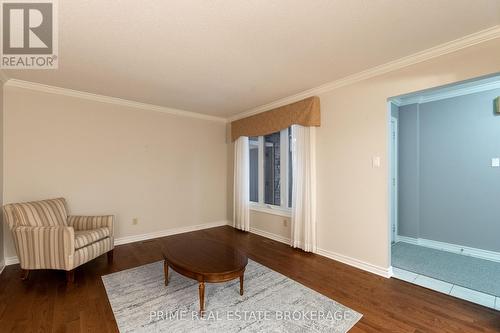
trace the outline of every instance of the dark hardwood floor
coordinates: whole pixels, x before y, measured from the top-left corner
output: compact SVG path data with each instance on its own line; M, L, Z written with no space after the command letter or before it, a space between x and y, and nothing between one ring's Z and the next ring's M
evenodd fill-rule
M500 332L500 312L467 302L395 279L386 279L320 256L295 250L286 245L252 234L240 232L230 227L219 227L189 233L119 246L115 248L113 265L108 267L105 255L76 269L74 285L67 285L63 271L33 271L27 281L21 281L19 265L7 266L0 277L0 332L118 332L116 325L100 276L109 273L161 260L160 244L171 237L189 238L195 236L218 240L236 247L247 253L248 257L305 285L363 314L362 318L350 332Z

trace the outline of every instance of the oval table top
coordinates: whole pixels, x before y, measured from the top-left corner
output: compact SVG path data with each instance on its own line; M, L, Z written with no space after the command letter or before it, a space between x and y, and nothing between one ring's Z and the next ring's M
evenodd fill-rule
M248 262L247 256L243 253L228 245L211 240L199 238L187 241L183 239L177 239L169 240L163 244L163 254L164 258L170 267L179 273L199 281L212 282L222 282L232 279L244 270Z

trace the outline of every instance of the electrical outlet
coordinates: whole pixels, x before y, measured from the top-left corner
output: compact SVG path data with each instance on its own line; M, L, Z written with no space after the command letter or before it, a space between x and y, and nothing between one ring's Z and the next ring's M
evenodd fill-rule
M288 221L289 220L285 219L283 221L283 226L286 227L288 226Z
M137 225L139 221L138 218L133 218L132 223L133 225Z

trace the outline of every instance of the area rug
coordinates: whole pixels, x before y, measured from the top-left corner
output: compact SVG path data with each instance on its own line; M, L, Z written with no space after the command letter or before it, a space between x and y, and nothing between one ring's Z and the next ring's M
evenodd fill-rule
M406 243L402 242L398 242L392 246L392 266L460 286L492 295L496 296L500 296L500 285L499 281L500 273L500 263L468 256Z
M363 316L357 312L290 279L283 275L253 261L249 260L245 273L244 288L244 296L239 295L239 280L223 283L205 284L205 314L201 318L199 313L198 283L170 270L168 287L164 285L163 262L157 262L107 275L102 277L103 282L120 332L284 332L347 332Z

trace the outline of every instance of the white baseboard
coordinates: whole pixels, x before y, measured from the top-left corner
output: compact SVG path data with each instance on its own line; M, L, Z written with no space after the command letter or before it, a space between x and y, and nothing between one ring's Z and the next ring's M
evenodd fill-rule
M229 221L217 221L208 223L190 226L184 227L173 228L142 234L116 238L113 245L121 245L139 241L142 241L162 237L178 234L189 232L221 226L228 225Z
M395 241L398 242L403 242L416 245L419 245L418 239L416 238L409 237L397 235Z
M10 257L5 257L5 266L16 264L20 263L19 262L18 258L17 256L14 256Z
M3 261L0 262L0 274L1 274L6 266L5 263L4 259Z
M343 263L365 271L381 276L385 278L390 278L392 275L392 267L385 268L365 262L361 260L330 251L318 248L316 253L323 256Z
M460 254L477 258L484 259L497 262L500 262L500 252L496 252L459 245L437 241L420 238L414 238L402 236L397 236L396 241L398 241L426 247L445 251Z
M228 221L218 221L214 222L196 225L184 227L174 228L167 229L144 234L135 235L116 238L115 237L114 246L121 245L141 241L162 237L178 234L222 226L230 224ZM5 257L5 266L20 263L16 255L12 257Z
M316 253L323 256L333 260L338 261L343 263L354 267L389 279L392 275L392 267L386 268L381 267L350 257L330 251L318 248L317 249ZM251 227L249 232L289 245L290 243L290 239L273 233Z
M162 237L188 232L222 226L232 224L228 221L219 221L209 223L185 227L175 228L168 229L144 234L115 238L115 245L120 245L140 241ZM387 268L380 267L357 259L323 249L318 248L316 253L326 257L346 264L386 278L392 276L391 267ZM290 239L282 236L259 229L254 228L250 228L250 232L288 245L290 244ZM15 256L5 258L5 266L19 263L18 258Z
M290 245L290 239L273 233L251 227L249 232L268 238L285 244Z

